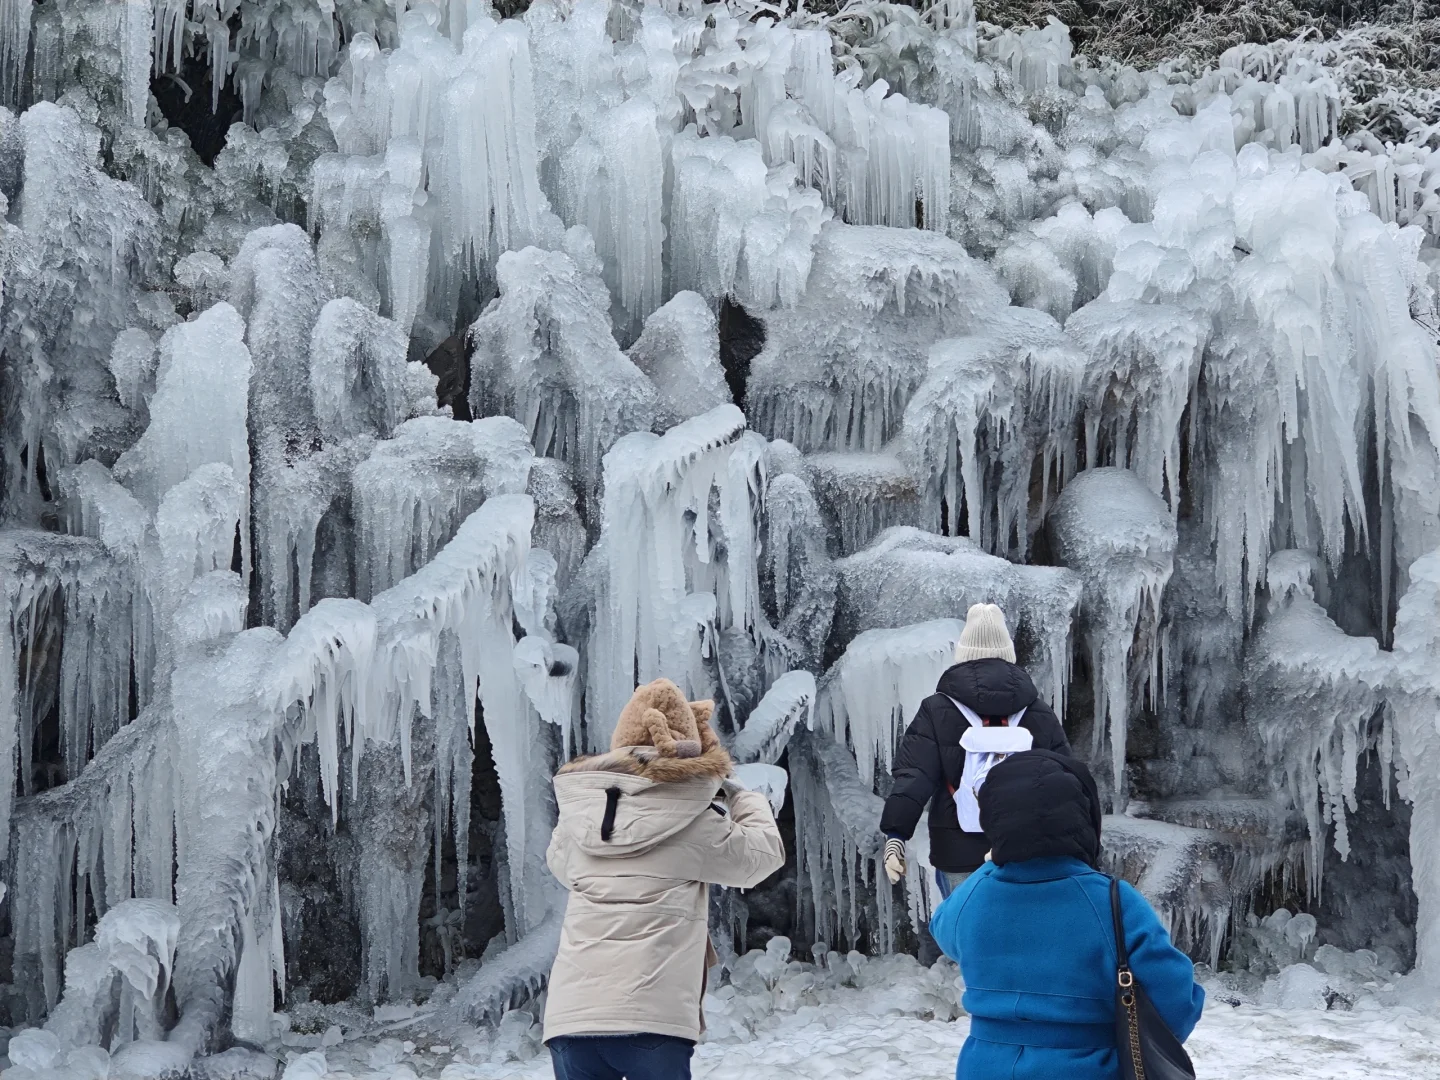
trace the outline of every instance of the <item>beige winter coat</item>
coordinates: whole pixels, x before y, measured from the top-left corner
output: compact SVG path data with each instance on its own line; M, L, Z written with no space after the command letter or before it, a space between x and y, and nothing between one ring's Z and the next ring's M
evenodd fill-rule
M732 766L722 747L711 745L699 757L663 757L652 747L627 747L569 763L554 780L560 816L547 855L550 868L570 892L558 952L549 981L544 1038L582 1034L654 1033L697 1041L702 1030L701 1000L712 953L708 939L708 883L743 888L754 886L784 865L783 843L765 796L741 791L728 801L716 792ZM617 790L610 840L601 839L610 788Z

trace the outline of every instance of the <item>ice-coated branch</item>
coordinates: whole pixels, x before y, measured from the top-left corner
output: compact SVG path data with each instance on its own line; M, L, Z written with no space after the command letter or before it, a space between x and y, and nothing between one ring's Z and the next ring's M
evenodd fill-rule
M783 754L794 730L812 728L816 696L816 679L807 671L791 671L777 679L747 718L743 727L729 749L736 762L774 765Z

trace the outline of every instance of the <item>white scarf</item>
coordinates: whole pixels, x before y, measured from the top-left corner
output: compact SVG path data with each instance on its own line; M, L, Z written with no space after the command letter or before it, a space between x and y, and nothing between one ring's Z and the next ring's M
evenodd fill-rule
M971 725L959 741L966 754L961 780L953 795L956 805L959 824L964 832L981 833L978 800L978 792L993 767L1012 754L1030 750L1033 745L1033 734L1027 729L1018 726L1025 713L1025 708L1007 718L1005 727L985 727L981 717L965 705L951 699Z

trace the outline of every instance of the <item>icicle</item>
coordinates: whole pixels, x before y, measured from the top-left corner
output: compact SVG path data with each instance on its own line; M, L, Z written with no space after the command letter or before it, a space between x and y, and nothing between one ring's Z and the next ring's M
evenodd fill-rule
M564 160L565 216L570 222L588 227L604 264L604 276L613 296L629 317L628 336L633 338L646 318L662 303L663 192L664 163L655 107L651 102L636 98L598 114Z
M379 628L378 660L371 668L367 734L378 741L392 742L398 733L402 757L408 762L409 719L416 712L432 715L432 685L458 682L464 689L465 721L473 727L476 692L481 700L500 778L511 872L509 906L520 934L544 917L544 903L525 872L528 837L526 785L529 773L530 738L521 719L528 715L514 665L513 611L507 585L520 571L533 523L534 503L525 495L495 495L464 521L454 538L429 564L372 601ZM444 633L460 636L459 671L436 669Z
M75 897L94 896L98 915L134 894L168 904L171 898L174 817L172 756L173 732L168 704L147 708L137 719L101 748L82 775L69 783L16 804L16 861L12 871L11 916L15 932L16 977L53 1008L60 993L60 958L66 949L83 941L88 904L75 902ZM68 995L70 963L66 961L66 991Z
M525 491L533 456L524 429L510 417L491 417L467 423L440 417L418 417L399 426L394 438L377 444L368 459L356 465L351 478L356 528L357 595L368 599L419 569L454 536L461 523L489 497Z
M491 258L493 252L518 249L536 241L541 229L541 218L548 209L539 188L535 106L528 37L518 24L508 21L492 29L479 24L466 33L460 73L448 91L443 154L438 182L447 206L447 242L450 253L475 266Z
M355 770L363 751L363 739L377 734L366 682L372 675L378 630L375 615L369 607L357 600L323 599L303 615L290 632L274 660L270 677L274 692L273 706L281 715L292 702L304 706L306 739L313 738L319 754L323 796L332 813L332 823L338 823L339 753L341 737L350 745Z
M825 735L796 732L790 747L790 787L795 807L797 830L798 903L802 917L809 916L816 939L834 946L855 946L861 935L859 912L863 894L881 881L879 863L884 841L876 829L884 801L856 776L855 763L845 748ZM876 889L878 925L868 926L874 946L882 952L893 950L897 926L889 889Z
M33 775L31 756L36 726L54 704L59 714L61 755L68 778L78 776L91 752L112 738L129 717L131 659L137 647L134 605L140 602L139 565L115 559L92 540L47 533L12 530L0 535L0 567L3 571L0 616L0 759L14 762L18 748L20 769L10 768L0 778L0 827L7 825L17 773L28 789ZM46 656L58 650L57 679L53 684L46 679Z
M954 241L927 231L848 226L832 221L822 227L804 296L794 311L779 312L766 319L766 349L752 361L746 396L755 426L772 438L784 439L807 453L823 450L879 450L899 432L906 405L925 377L927 352L937 340L973 332L986 316L1007 306L1008 298L991 270L971 257Z
M1115 303L1103 297L1075 313L1066 324L1066 332L1080 343L1090 356L1082 392L1087 469L1106 464L1137 469L1151 490L1165 497L1172 510L1179 507L1181 421L1198 377L1200 362L1209 329L1198 317L1163 303Z
M122 88L122 102L126 120L132 125L143 126L146 122L150 91L154 16L151 11L154 0L122 0L115 8L117 22ZM0 12L0 21L5 16Z
M0 0L0 103L12 108L20 105L30 33L33 4L34 0Z

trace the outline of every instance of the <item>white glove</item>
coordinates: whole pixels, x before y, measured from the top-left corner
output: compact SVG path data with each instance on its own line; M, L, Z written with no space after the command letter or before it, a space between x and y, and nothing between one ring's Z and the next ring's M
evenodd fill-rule
M884 854L884 868L891 885L898 883L906 874L905 844L902 840L896 838L890 838L886 842Z
M721 784L721 788L727 800L733 799L737 794L749 790L733 776L724 779Z

